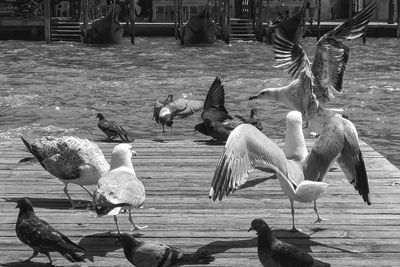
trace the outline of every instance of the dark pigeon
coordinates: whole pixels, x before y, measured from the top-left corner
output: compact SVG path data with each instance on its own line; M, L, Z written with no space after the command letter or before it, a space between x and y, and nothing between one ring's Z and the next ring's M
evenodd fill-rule
M107 136L106 141L112 140L117 137L119 137L122 141L127 143L132 142L134 142L134 140L127 131L126 131L120 126L115 122L106 120L103 114L102 113L98 113L95 118L99 118L98 126Z
M214 257L208 252L203 252L192 254L187 254L180 249L155 241L137 241L133 236L126 234L121 234L119 237L119 241L123 244L125 257L133 265L137 267L163 267L172 266L204 264L208 264L214 260Z
M260 219L254 219L251 224L250 230L256 230L258 237L258 243L257 247L259 260L264 267L278 266L285 267L294 267L292 266L301 267L326 267L330 266L330 264L319 261L315 259L309 254L300 250L295 246L280 240L274 237L272 232L270 228L264 220Z
M49 252L59 252L63 257L72 262L84 262L84 258L76 253L77 252L85 253L86 250L73 242L67 237L44 221L40 219L36 216L31 203L28 198L23 198L17 201L17 206L20 210L15 228L17 236L23 243L31 247L34 251L32 256L25 261L29 261L40 253L45 254L48 258L52 266L52 261Z

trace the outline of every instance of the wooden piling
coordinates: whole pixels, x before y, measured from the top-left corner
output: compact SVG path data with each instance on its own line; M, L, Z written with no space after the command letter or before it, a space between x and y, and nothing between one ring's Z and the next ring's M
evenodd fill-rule
M317 25L317 40L319 40L320 36L320 30L321 14L321 0L318 0L318 10Z
M397 39L399 39L400 37L400 0L397 0Z
M183 5L182 1L184 0L178 0L178 16L179 32L179 38L181 41L182 44L183 26Z
M230 25L229 6L230 1L228 0L223 0L223 18L222 23L223 23L222 27L223 31L223 40L227 43L231 42L230 41L229 36Z
M263 6L263 1L261 0L257 0L256 5L257 14L256 31L256 36L257 40L261 42L263 37L263 23L264 19Z
M174 0L174 32L175 40L179 39L178 38L178 4L177 0Z
M46 43L50 43L51 39L50 38L50 27L51 15L50 4L50 0L44 0L44 27L45 39Z
M131 43L134 44L135 34L135 9L134 0L129 0L129 11L130 9L129 15L130 27L130 31Z
M84 0L82 1L83 19L83 29L84 29L83 33L83 37L82 41L85 42L87 42L87 32L89 19L88 15L89 13L89 9L88 0Z

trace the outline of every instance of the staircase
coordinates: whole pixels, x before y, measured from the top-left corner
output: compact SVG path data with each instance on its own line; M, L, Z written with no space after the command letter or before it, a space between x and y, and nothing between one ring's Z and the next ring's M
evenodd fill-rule
M60 41L77 42L81 42L83 37L81 31L81 29L80 22L75 19L67 18L52 17L51 19L50 26L50 37L51 41Z
M230 40L256 40L256 37L255 32L253 28L253 20L251 19L241 19L231 18L230 21Z

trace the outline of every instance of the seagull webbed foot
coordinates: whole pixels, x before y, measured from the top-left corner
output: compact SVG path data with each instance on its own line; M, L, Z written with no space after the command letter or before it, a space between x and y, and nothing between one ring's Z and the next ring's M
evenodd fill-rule
M321 222L329 220L330 219L326 219L318 216L318 218L316 219L317 220L313 222L315 223L321 223Z
M135 224L133 228L131 228L131 231L142 230L147 228L149 226L145 225L143 226L139 226Z

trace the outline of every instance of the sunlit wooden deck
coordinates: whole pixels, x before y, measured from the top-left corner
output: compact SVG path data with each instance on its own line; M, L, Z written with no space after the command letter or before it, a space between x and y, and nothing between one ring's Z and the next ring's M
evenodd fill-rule
M400 187L395 182L400 180L400 171L366 144L361 143L370 183L372 206L367 206L336 166L330 171L326 180L330 185L324 197L319 200L321 216L330 219L320 224L312 223L316 218L311 204L296 203L296 224L302 231L296 234L285 231L291 227L290 204L281 191L278 181L266 173L254 172L245 187L221 202L213 202L207 197L215 166L223 147L208 144L203 141L190 140L159 142L148 140L136 140L134 145L138 155L133 161L136 172L145 185L147 194L144 208L135 211L134 218L139 225L149 225L148 229L140 231L141 239L156 239L191 252L201 249L210 250L217 258L210 266L260 266L257 253L255 232L246 232L253 218L264 218L272 227L276 236L298 246L320 260L330 263L334 266L400 266ZM31 199L38 216L48 222L88 250L94 257L95 262L86 262L86 266L130 266L123 254L121 247L114 243L116 239L108 231L116 231L112 217L96 218L88 209L72 210L63 192L63 184L49 174L38 164L17 163L20 159L30 156L19 139L0 142L0 266L41 266L48 262L48 258L41 254L29 263L19 263L32 254L32 250L19 241L14 230L18 211L15 207L17 198L27 197ZM76 185L70 185L70 191L75 199L89 200L87 193ZM57 253L50 253L55 266L74 266ZM129 231L128 215L119 215L120 228L124 231ZM101 147L108 160L114 143L100 143Z

